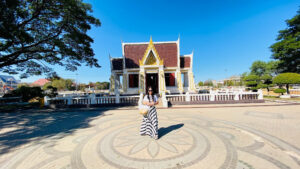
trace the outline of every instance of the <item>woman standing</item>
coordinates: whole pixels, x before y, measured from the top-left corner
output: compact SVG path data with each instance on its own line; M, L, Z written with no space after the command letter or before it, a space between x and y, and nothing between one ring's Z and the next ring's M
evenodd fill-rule
M143 102L143 104L148 106L148 113L143 119L140 130L140 135L148 135L155 139L158 139L158 125L157 112L155 106L157 103L158 105L158 100L156 95L153 95L153 91L151 87L149 87L147 91L147 93L144 97Z

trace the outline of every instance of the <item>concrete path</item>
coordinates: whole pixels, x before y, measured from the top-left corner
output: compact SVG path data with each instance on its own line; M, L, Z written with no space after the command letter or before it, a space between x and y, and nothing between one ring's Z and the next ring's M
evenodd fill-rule
M156 140L143 136L138 135L139 127L142 117L133 108L119 109L98 109L84 110L78 109L70 111L61 110L54 112L25 112L0 114L0 169L34 169L47 168L102 169L119 168L134 169L151 168L155 169L164 168L223 169L274 169L278 168L287 169L293 169L300 168L300 105L282 105L266 103L266 106L240 105L225 106L213 105L193 108L185 107L179 107L171 109L158 109L159 129L160 138Z

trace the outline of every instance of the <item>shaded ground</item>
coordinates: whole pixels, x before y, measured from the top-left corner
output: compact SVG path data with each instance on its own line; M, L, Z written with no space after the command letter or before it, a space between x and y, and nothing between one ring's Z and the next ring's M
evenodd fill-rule
M41 141L47 138L54 136L59 136L56 138L63 138L64 136L72 134L75 130L90 127L89 122L95 118L98 118L103 115L104 110L99 111L99 110L96 111L84 109L80 110L81 109L72 110L62 109L58 111L52 110L50 109L46 110L33 109L29 110L22 110L18 112L14 113L0 113L0 155L8 152L12 149L17 148L22 145L34 141Z

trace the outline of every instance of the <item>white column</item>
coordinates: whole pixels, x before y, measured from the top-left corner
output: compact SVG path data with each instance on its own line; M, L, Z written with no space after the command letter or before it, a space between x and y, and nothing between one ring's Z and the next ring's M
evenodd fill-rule
M139 108L142 104L143 98L143 95L144 97L143 93L140 93L140 95L138 104Z
M144 67L141 66L140 68L139 77L139 93L144 93L145 91L145 72Z
M176 85L180 94L184 93L183 92L183 88L181 76L181 73L179 69L177 69L176 72L176 84L178 85Z
M159 66L159 70L158 74L159 78L158 77L159 83L159 92L162 96L162 93L165 93L166 91L165 76L163 66L161 66L163 65Z

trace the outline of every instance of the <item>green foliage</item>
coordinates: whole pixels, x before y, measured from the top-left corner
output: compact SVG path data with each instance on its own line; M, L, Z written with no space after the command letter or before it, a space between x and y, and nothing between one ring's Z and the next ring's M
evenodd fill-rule
M93 26L100 26L100 21L91 15L92 10L90 4L85 3L80 0L38 0L34 1L30 0L5 0L0 2L0 71L12 74L16 74L21 73L21 78L31 75L50 74L54 72L48 65L57 65L64 66L66 70L73 71L77 70L77 67L83 64L90 66L100 67L94 54L91 44L94 40L86 33Z
M296 73L283 73L278 75L273 79L273 83L280 85L287 84L300 84L300 74Z
M254 63L253 61L251 68L250 66L251 74L253 74L259 76L263 76L261 75L265 74L267 66L266 62L262 61L255 61Z
M45 91L45 95L51 97L56 97L58 95L57 90L57 88L50 85L51 86L47 86L47 89Z
M95 89L102 90L110 89L109 88L109 84L111 83L107 82L96 82L94 85Z
M251 74L245 77L244 78L245 83L248 88L249 89L255 91L258 89L258 85L260 80L259 76Z
M292 84L300 84L300 74L296 73L283 73L281 74L280 74L273 79L273 83L280 85L284 85L285 83L287 91L288 95L289 93L289 85Z
M198 84L198 86L204 86L204 83L201 81L199 81Z
M43 91L44 90L47 90L48 88L48 86L52 86L53 87L51 84L51 82L47 82L49 83L44 84L44 86L42 86Z
M225 80L224 83L224 85L229 86L234 86L234 82L231 80Z
M261 61L257 60L259 61L254 61L251 66L250 68L251 72L251 74L252 74L256 75L260 77L267 74L271 75L275 75L277 74L277 70L279 62L280 61L271 61L267 62Z
M19 83L17 86L17 88L19 88L23 86L28 87L29 87L29 84L25 83Z
M86 88L86 85L82 83L83 84L79 84L78 86L78 90L83 91L84 92Z
M300 10L298 10L296 16L293 17L293 18L286 21L287 26L288 27L284 30L279 31L279 34L276 40L279 41L270 46L272 53L272 57L275 59L280 61L278 65L278 69L280 73L287 72L289 72L300 73L300 58L299 60L300 52L300 39L299 41L300 35Z
M45 84L43 87L44 90L48 89L48 86L52 86L58 89L59 90L75 90L75 86L73 85L74 81L71 79L66 79L60 78L58 79L54 79L50 82Z
M273 92L276 93L281 93L282 94L286 92L288 90L281 88L276 88L278 89L274 89Z
M32 87L20 86L22 87L15 89L17 90L13 90L11 93L7 94L6 94L2 97L21 97L22 99L22 101L26 102L30 100L31 99L38 97L42 98L43 96L44 98L43 90L39 87Z

